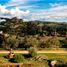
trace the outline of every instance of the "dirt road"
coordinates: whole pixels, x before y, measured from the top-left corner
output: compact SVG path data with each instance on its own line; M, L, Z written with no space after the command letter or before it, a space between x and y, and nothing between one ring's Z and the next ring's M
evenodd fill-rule
M67 53L67 51L47 51L43 50L41 51L37 51L37 53ZM26 54L30 52L26 51L14 50L14 53L19 53ZM2 54L6 53L9 53L9 51L1 50L0 49L0 53L4 53Z

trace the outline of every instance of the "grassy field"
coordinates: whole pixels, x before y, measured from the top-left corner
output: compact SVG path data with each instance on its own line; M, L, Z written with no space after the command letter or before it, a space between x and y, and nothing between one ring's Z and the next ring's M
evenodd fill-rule
M66 54L62 53L47 53L43 54L39 54L41 55L45 55L49 58L47 59L51 59L62 60L66 62L67 62L67 54L65 53Z
M52 60L54 59L55 60L59 60L65 62L67 62L67 54L65 53L45 53L41 54L37 54L39 55L43 56L42 55L49 57L47 58ZM30 60L26 59L27 61L28 63L28 61L33 63L34 63L34 66L32 67L49 67L48 64L48 62L46 61L41 62L32 60L29 61ZM7 59L4 57L8 54L0 54L0 62L5 63L9 62L10 63L8 59ZM17 54L16 53L16 55L17 55ZM20 55L20 54L19 53L19 55Z

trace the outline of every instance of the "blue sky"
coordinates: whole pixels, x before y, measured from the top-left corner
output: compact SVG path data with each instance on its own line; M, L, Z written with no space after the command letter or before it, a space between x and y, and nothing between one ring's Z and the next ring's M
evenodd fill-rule
M36 20L51 21L55 21L66 22L67 20L67 0L0 0L0 16L7 17L11 17L9 18L14 17L22 18L26 21L31 20Z

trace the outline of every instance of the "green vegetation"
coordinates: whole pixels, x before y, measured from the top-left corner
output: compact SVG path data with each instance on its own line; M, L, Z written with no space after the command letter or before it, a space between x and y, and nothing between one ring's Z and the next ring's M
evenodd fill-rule
M60 53L46 53L44 54L38 54L40 55L44 55L48 56L49 59L52 59L59 60L67 62L66 58L67 60L67 54L62 53L64 54Z
M47 59L57 59L61 58L62 60L67 61L67 54L65 53L45 53L41 54L37 54L40 55L45 55L49 58ZM24 58L23 54L16 54L16 57L23 58L24 60ZM3 57L7 55L8 54L0 54L0 57ZM5 58L4 57L4 59L5 59Z
M0 63L6 63L10 61L4 57L8 56L6 55L8 54L0 54Z
M21 54L14 54L16 55L14 59L13 58L13 62L17 63L15 62L20 63L25 63L29 62L35 64L31 67L45 67L43 66L49 67L47 60L40 61L36 60L31 60L28 58L29 59L25 58L25 56ZM49 60L56 60L64 62L67 62L67 54L62 53L64 54L60 53L47 53L43 54L38 54L36 55L47 56ZM0 63L2 63L11 62L6 58L3 57L6 55L8 54L0 54ZM2 61L1 62L1 60L2 60Z
M2 21L0 24L0 31L4 31L3 32L0 37L0 46L1 44L0 48L7 49L13 48L14 49L25 49L26 50L30 48L30 47L34 47L35 45L38 49L41 48L52 48L50 49L55 48L62 48L60 47L65 48L67 47L67 43L66 43L67 39L66 38L67 34L67 23L62 23L52 22L38 21L31 21L25 22L21 19L19 19L15 17L10 19L8 18L2 18L0 19L4 19L7 21ZM64 41L65 39L66 39L66 41Z
M46 45L47 43L47 47L52 48L59 48L63 45L60 44L60 41L59 41L57 36L55 36L47 40Z
M32 57L36 57L37 55L37 51L36 47L31 47L29 50L29 55Z
M15 57L10 59L10 57L8 60L7 56L6 58L7 54L0 54L0 63L4 63L7 62L12 63L10 62L15 63L25 63L30 62L34 64L33 67L49 67L48 64L47 58L49 60L57 60L65 62L67 62L67 54L55 53L49 53L41 54L37 54L37 50L41 50L39 49L43 50L43 49L47 51L55 49L55 50L62 49L60 48L67 50L66 47L67 49L67 23L61 23L53 22L37 21L31 21L25 22L21 19L19 19L15 17L10 19L8 18L0 18L0 19L4 19L7 21L2 21L0 24L0 32L3 32L1 33L0 34L0 48L3 49L10 49L10 48L18 50L18 49L21 50L19 49L24 50L29 50L29 54L23 55L25 54L15 54Z
M14 61L12 62L21 63L25 61L25 60L24 56L21 54L15 55L15 58L11 59Z

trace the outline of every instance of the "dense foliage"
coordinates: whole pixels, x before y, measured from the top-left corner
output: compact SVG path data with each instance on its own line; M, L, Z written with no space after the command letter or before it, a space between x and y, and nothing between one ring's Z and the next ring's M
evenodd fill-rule
M2 47L7 49L11 48L16 49L20 48L23 49L28 49L28 48L36 46L38 48L56 48L65 47L63 46L67 47L67 42L66 44L67 39L61 39L63 40L59 39L60 37L64 38L62 37L66 38L67 34L67 23L62 23L52 22L38 21L31 21L25 22L21 19L19 19L15 17L10 19L8 18L0 18L0 19L4 19L7 21L4 21L0 22L0 31L3 31L3 33L4 34L0 35L0 46L1 44L0 48L2 48ZM4 35L7 34L7 37Z

